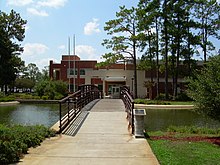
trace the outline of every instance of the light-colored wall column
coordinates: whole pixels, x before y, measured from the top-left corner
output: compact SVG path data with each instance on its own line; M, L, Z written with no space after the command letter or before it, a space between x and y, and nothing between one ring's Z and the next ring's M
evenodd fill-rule
M103 84L103 97L104 99L106 95L105 90L105 77L102 78Z

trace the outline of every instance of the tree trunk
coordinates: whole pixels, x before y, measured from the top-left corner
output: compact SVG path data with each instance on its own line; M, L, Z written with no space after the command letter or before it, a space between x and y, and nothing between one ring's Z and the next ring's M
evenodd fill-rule
M151 45L151 36L150 32L148 33L149 41L148 39L149 44L149 48L150 62L150 74L151 82L153 82L153 68L152 70L153 62L152 58Z
M175 62L176 56L175 58L176 51L174 47L172 50L172 62L171 66L172 74L172 86L173 96L175 92ZM174 45L174 41L172 41L172 45Z
M204 62L208 61L207 60L207 39L208 41L207 37L208 39L207 34L207 29L205 25L204 30ZM206 22L205 24L207 24Z
M7 85L4 85L5 90L4 88L5 92L4 90L5 95L9 94L8 93L7 89L8 91Z
M174 98L173 97L174 101L177 95L177 89L178 85L177 87L178 82L179 70L179 64L180 50L180 42L181 34L177 35L177 55L176 60L175 75L174 90L174 94L173 96ZM178 18L177 22L179 22L178 25L178 32L179 32L181 31L180 26L180 20L179 16L178 16L177 20Z
M169 96L168 91L168 29L167 31L168 22L166 13L167 11L167 0L165 0L164 3L164 14L163 12L164 16L164 30L165 46L165 98L167 101Z
M156 59L157 71L156 75L157 73L157 87L156 85L157 91L157 96L159 96L159 66L160 68L159 63L159 44L158 35L159 37L158 33L159 29L158 31L158 24L157 19L159 18L156 18Z
M188 39L187 43L187 47L188 51L187 51L188 53L187 58L188 56L187 60L188 74L188 76L191 76L191 52L190 45L191 47L190 36L190 28L188 25L187 30L187 36L188 34L187 41ZM187 23L189 23L189 19L188 21L189 18L187 18Z
M134 99L137 98L137 70L136 67L137 69L136 64L136 53L134 53Z
M136 40L133 40L133 53L134 67L134 99L137 98L137 73L136 58ZM135 31L135 26L133 22L133 35L136 36Z
M202 17L202 44L204 59L204 63L205 61L206 63L207 53L206 50L207 52L206 47L206 31L205 24L205 20L203 19L206 19ZM204 11L204 7L202 10Z
M5 91L4 90L4 86L2 84L1 86L1 92Z

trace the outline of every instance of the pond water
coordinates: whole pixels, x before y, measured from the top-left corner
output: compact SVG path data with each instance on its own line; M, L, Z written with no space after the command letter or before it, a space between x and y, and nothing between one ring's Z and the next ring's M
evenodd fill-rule
M179 110L171 109L148 109L147 111L146 109L145 124L145 129L148 131L155 131L159 130L164 131L170 126L192 126L201 127L216 128L220 128L220 122L209 118L209 117L199 114L192 110L183 110L177 109Z
M0 106L0 123L3 124L13 124L32 125L38 125L36 124L44 125L48 127L50 127L54 124L59 120L59 108L58 104L36 104L38 105L30 104L17 104L19 105L5 106Z
M5 106L0 106L0 123L9 124L13 124L32 125L41 124L50 127L54 124L59 120L59 104L17 104L19 105ZM170 125L179 126L191 126L204 127L204 126L212 128L220 128L220 122L211 119L202 115L198 114L192 110L184 110L154 109L145 110L147 114L145 117L145 129L149 131L162 130L166 130Z

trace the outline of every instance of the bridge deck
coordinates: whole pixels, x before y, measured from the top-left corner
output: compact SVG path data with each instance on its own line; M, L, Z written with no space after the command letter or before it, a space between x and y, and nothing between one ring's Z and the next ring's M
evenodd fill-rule
M31 149L28 155L27 154L23 160L21 160L21 164L38 164L45 165L49 164L78 165L113 165L111 164L120 165L145 165L150 165L159 164L145 139L136 139L129 134L127 127L126 113L124 111L124 106L122 101L118 99L103 99L98 102L92 109L89 113L85 120L83 124L75 136L61 135L61 136L49 139L43 142L42 145L34 149Z

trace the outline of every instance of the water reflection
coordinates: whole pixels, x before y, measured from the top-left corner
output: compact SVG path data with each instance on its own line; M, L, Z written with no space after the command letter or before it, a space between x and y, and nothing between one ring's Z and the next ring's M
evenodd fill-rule
M33 125L40 124L50 127L54 124L59 120L59 106L57 105L45 104L41 105L39 104L35 105L19 104L20 105L4 106L0 106L0 123L11 124ZM192 126L201 127L220 128L220 122L211 119L202 115L198 114L192 110L177 110L159 109L153 110L155 109L145 110L147 114L145 118L145 129L149 131L162 130L166 130L170 125L179 126Z
M7 106L1 106L0 109L0 123L11 124L33 125L40 124L50 127L51 126L59 120L59 109L58 105L39 105L41 104L36 105L32 105L20 104L21 105Z
M191 126L202 127L215 128L219 128L220 126L220 122L209 118L200 114L198 114L192 110L181 110L155 109L150 109L146 110L146 112L147 114L145 118L145 129L149 131L164 130L166 130L169 126L173 125L174 126Z

